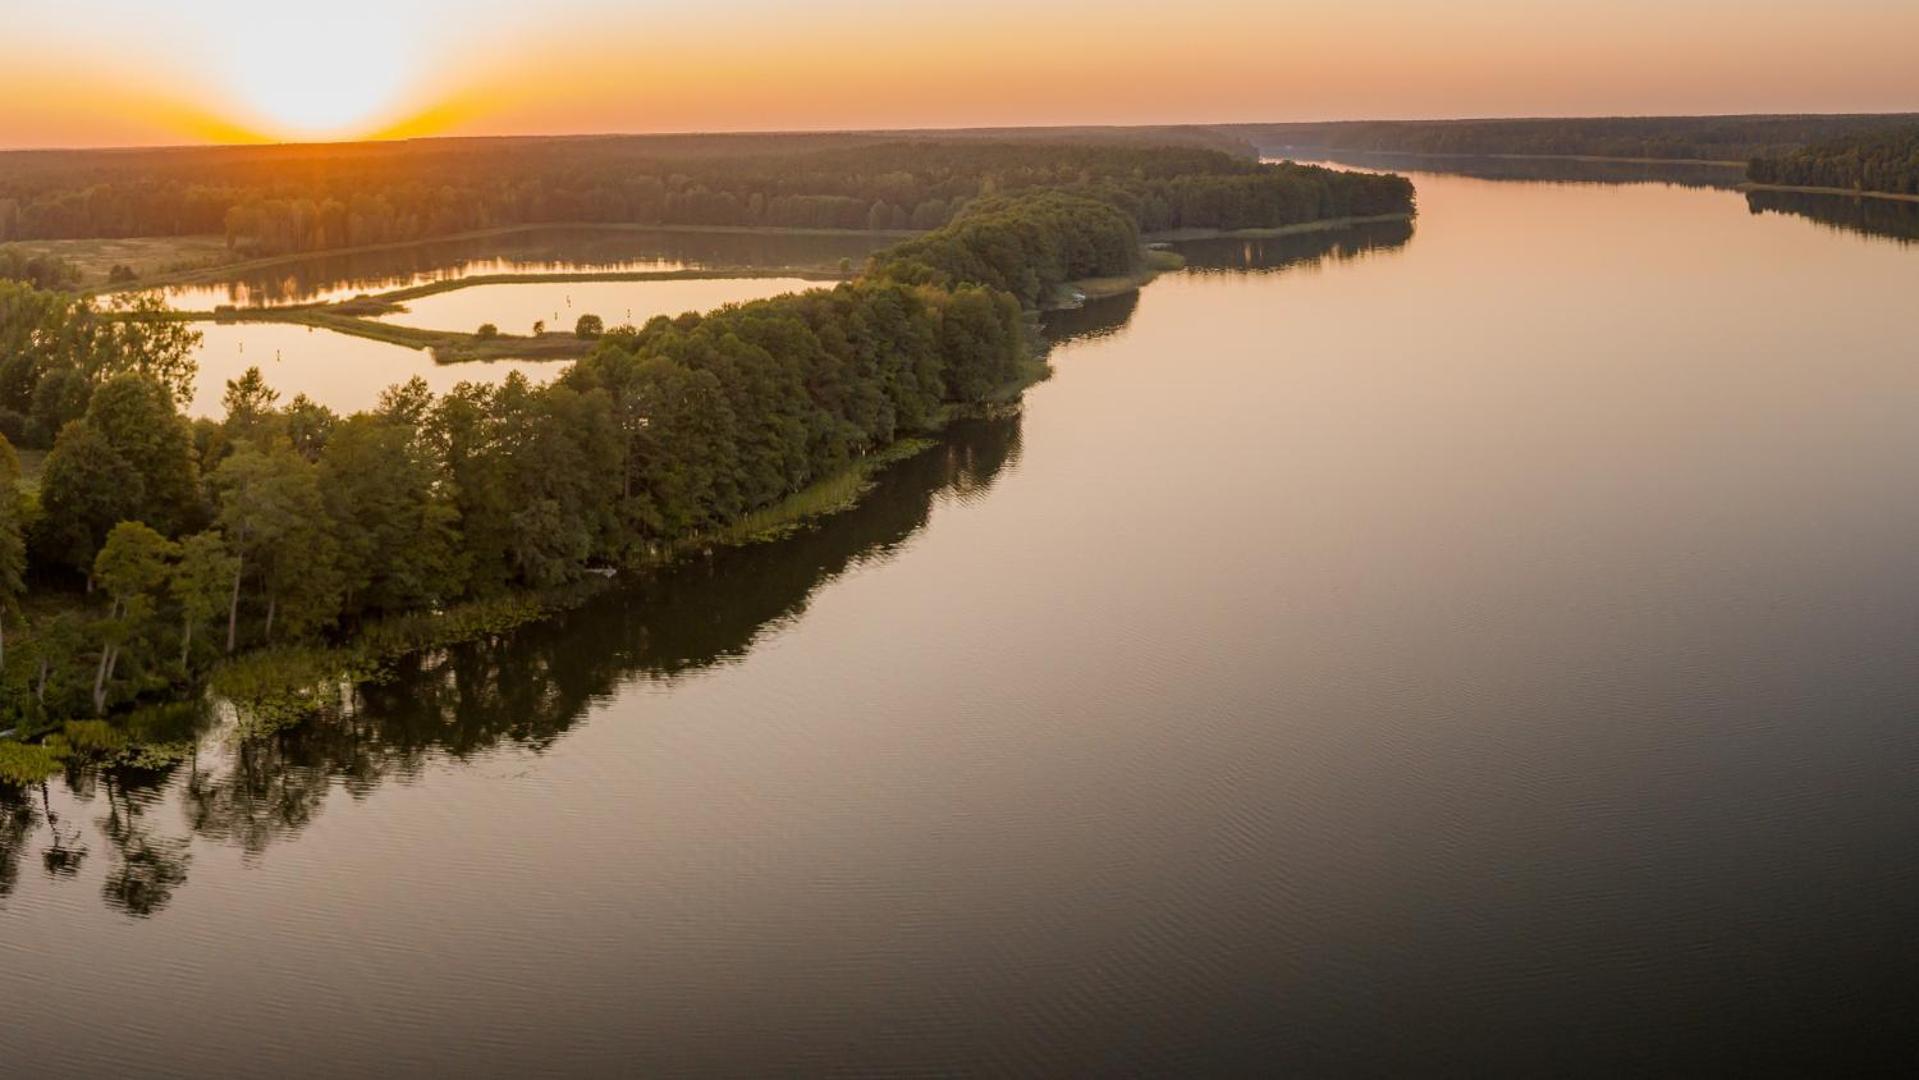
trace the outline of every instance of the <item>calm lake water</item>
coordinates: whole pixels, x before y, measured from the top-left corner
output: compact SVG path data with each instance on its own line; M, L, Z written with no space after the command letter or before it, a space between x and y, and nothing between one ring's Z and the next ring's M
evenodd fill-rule
M517 370L538 383L561 372L566 361L496 361L441 364L427 351L288 323L194 323L204 340L194 354L199 367L188 415L221 418L226 383L256 366L285 401L300 393L343 414L373 408L385 388L420 376L438 394L461 382L498 382ZM831 283L787 278L725 278L715 279L614 282L523 283L473 286L408 302L406 312L386 317L387 321L420 328L471 331L490 321L510 333L529 334L536 319L546 322L550 332L570 333L581 314L600 314L608 328L630 322L638 326L657 314L673 315L825 286Z
M329 331L282 323L197 323L193 327L204 336L195 356L198 365L193 398L186 410L191 417L222 418L225 414L223 399L227 381L241 377L249 367L258 367L283 403L302 393L342 414L372 409L386 388L420 376L439 394L462 382L497 383L516 370L538 383L554 376L565 366L549 361L495 361L440 364L429 352Z
M1919 351L1911 315L1919 252L1701 187L1552 185L1421 174L1418 227L1191 247L1193 270L1051 321L1057 370L1016 416L961 425L938 448L888 473L866 504L786 543L706 559L500 641L428 657L327 720L252 742L204 729L183 761L60 780L0 812L0 1063L19 1075L462 1075L893 1072L1527 1075L1847 1069L1910 1031L1919 904Z
M708 279L591 282L543 282L477 285L404 302L407 311L383 317L381 321L427 329L471 332L489 321L508 333L529 334L535 321L543 321L549 330L570 332L581 314L598 314L608 328L623 324L640 326L656 315L675 316L688 311L708 311L726 304L740 303L813 288L830 287L832 283L792 278L728 278Z

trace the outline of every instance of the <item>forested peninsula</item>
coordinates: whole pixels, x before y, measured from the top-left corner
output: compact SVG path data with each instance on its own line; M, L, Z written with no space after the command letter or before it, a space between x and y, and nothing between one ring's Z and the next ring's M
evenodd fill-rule
M1312 148L1352 152L1385 152L1435 155L1568 157L1660 161L1697 161L1743 164L1755 157L1782 155L1813 144L1871 134L1892 124L1919 122L1919 115L1827 114L1817 115L1543 118L1337 122L1282 124L1223 125L1217 129L1276 153Z
M1071 281L1139 273L1142 227L1255 228L1413 212L1413 186L1403 178L1251 163L1208 150L969 145L932 150L919 146L855 150L867 167L895 166L923 191L944 189L929 177L967 173L975 184L937 229L882 250L849 283L605 332L585 357L542 386L515 375L497 386L468 383L437 399L418 382L389 389L377 409L344 417L302 396L283 402L256 370L227 384L223 420L183 418L194 376L191 327L23 281L0 281L0 733L0 774L28 776L107 736L92 723L153 703L354 675L312 666L311 657L423 646L538 609L530 598L601 572L641 567L736 536L871 467L960 409L1010 398L1044 367L1028 314ZM45 460L30 479L13 444Z
M1747 177L1754 185L1807 190L1827 190L1919 198L1919 123L1825 141L1788 154L1755 158L1749 163Z

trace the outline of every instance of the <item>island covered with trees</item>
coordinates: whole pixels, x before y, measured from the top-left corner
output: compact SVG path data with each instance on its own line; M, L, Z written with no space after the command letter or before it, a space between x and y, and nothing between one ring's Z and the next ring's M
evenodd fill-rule
M1210 150L971 145L939 149L905 145L852 151L868 167L982 177L942 227L880 251L851 282L635 327L585 327L592 350L550 383L463 384L437 399L418 381L388 390L377 409L344 417L302 396L283 402L256 369L226 385L224 419L187 420L179 411L192 392L194 331L139 300L110 304L21 282L0 282L0 693L0 770L18 777L53 768L93 718L217 689L230 695L301 692L341 675L339 658L388 656L539 611L542 595L589 577L754 535L857 489L862 477L961 410L1010 399L1042 370L1029 315L1070 282L1138 273L1145 227L1261 228L1413 211L1413 188L1404 178L1255 163ZM45 458L29 478L14 444Z
M1919 197L1919 122L1908 125L1865 132L1822 142L1784 155L1755 157L1749 164L1747 176L1754 184L1775 187L1817 189Z

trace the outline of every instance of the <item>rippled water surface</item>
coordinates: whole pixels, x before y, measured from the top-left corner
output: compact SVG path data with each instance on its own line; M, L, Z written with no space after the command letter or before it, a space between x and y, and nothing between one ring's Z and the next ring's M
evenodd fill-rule
M1418 226L1191 247L1192 270L1051 321L1057 371L1017 416L960 425L938 448L891 471L866 504L788 542L706 559L504 640L425 659L330 719L254 742L207 729L177 763L71 777L0 807L0 1062L24 1075L470 1075L971 1071L1028 1073L1593 1074L1786 1068L1831 1073L1910 1028L1919 820L1919 352L1911 316L1919 253L1703 187L1565 185L1421 175Z

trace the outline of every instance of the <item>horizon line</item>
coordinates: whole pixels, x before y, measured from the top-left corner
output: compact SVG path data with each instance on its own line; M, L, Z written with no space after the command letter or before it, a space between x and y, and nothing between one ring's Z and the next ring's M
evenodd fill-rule
M534 133L456 134L328 139L98 145L50 145L0 147L0 155L48 153L96 153L368 146L444 142L677 138L746 138L778 136L883 136L988 133L993 132L1207 130L1244 127L1427 123L1480 123L1582 120L1769 119L1874 117L1919 119L1919 107L1909 111L1785 111L1674 113L1588 113L1434 116L1392 116L1334 119L1188 121L1152 123L1105 123L854 128L850 127L628 131L583 131Z

